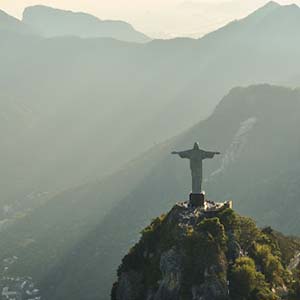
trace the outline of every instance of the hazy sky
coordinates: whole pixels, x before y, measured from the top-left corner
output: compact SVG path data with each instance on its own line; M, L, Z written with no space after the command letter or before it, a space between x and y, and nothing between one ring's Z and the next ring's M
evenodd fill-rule
M24 7L37 4L42 4L60 8L91 13L102 19L118 19L128 21L137 29L153 37L193 36L198 37L231 21L242 17L268 2L268 0L0 0L0 9L1 9L20 18ZM300 0L280 0L276 2L283 4L288 4L293 3L300 4Z

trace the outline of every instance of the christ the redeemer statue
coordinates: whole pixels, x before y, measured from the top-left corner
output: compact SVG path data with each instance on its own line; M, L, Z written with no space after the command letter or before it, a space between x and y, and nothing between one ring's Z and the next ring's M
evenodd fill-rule
M179 152L172 152L172 154L178 154L181 158L185 158L190 160L190 165L192 177L192 194L199 194L203 191L201 190L202 184L203 170L202 165L202 161L205 159L212 158L216 155L220 155L220 152L210 152L202 150L199 147L199 143L195 143L193 149L188 150Z

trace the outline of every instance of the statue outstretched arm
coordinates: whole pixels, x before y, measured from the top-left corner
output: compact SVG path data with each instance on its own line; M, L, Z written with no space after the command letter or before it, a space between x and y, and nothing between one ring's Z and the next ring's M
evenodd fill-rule
M182 158L186 158L190 159L191 155L191 150L186 150L188 151L182 151L180 152L174 151L170 154L176 154L180 156Z
M203 151L203 158L205 159L209 158L210 159L214 157L215 155L219 155L222 153L218 152L213 152L207 151Z

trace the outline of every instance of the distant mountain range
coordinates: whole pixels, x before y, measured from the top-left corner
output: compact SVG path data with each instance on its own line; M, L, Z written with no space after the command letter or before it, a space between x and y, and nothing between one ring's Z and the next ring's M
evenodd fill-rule
M83 38L110 38L122 41L137 43L145 43L150 41L151 39L144 34L135 30L132 25L123 21L105 20L101 20L92 15L85 13L62 10L40 5L25 8L22 21L15 18L0 10L0 31L6 31L21 34L25 34L38 35L47 38L73 36Z
M23 23L27 24L32 28L33 28L40 34L45 37L70 36L76 36L84 38L101 38L99 37L112 38L124 41L142 43L149 42L150 38L134 29L130 24L122 21L101 20L94 16L84 13L79 12L79 13L57 9L39 5L26 8L23 14Z
M0 158L3 163L0 173L1 203L10 205L9 212L24 210L45 200L41 195L49 197L61 191L107 175L152 146L183 131L210 114L223 95L235 86L266 82L280 84L297 84L300 72L300 59L298 53L300 42L297 23L300 10L297 6L281 6L271 3L242 20L230 24L198 40L187 39L157 40L145 44L127 43L110 39L83 39L76 37L59 37L46 39L38 35L22 35L4 30L0 35L2 46L0 50L0 99L1 103L0 130L3 145L0 150Z

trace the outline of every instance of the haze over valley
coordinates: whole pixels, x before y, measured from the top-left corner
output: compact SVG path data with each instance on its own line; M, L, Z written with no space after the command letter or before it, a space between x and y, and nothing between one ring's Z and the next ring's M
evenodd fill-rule
M104 300L108 299L121 259L139 238L139 233L153 218L167 211L178 201L186 201L190 190L190 173L186 162L170 156L171 151L188 149L197 140L204 149L222 152L220 156L204 163L204 188L209 198L218 201L233 200L236 212L253 217L261 227L268 226L289 235L300 235L299 211L300 149L299 125L300 117L300 28L300 7L295 4L285 5L269 2L245 17L232 22L199 38L156 39L140 31L126 21L110 21L85 13L76 13L42 5L27 7L21 20L0 10L0 132L1 136L0 167L0 262L6 273L0 281L1 288L5 288L4 278L30 278L38 288L41 299Z

